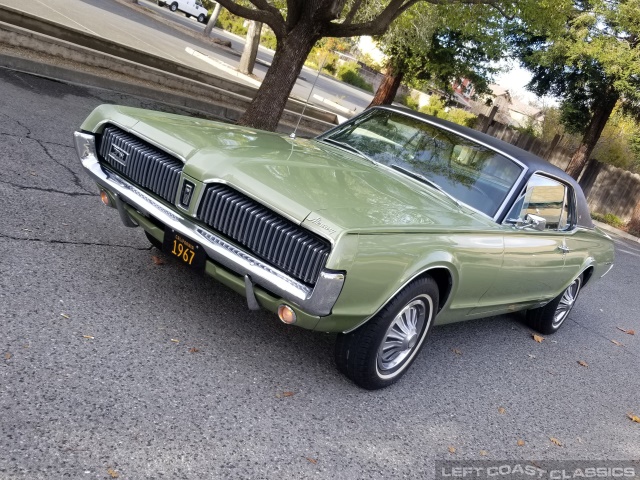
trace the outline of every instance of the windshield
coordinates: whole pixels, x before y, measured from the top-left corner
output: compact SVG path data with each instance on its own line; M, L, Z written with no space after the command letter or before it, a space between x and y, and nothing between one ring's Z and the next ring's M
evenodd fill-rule
M434 183L455 199L491 217L495 215L522 172L522 167L512 160L470 140L417 119L400 113L383 110L374 110L371 114L363 116L320 138L335 144L346 144L372 160L400 171L404 170L414 174L414 178L424 177L426 181Z

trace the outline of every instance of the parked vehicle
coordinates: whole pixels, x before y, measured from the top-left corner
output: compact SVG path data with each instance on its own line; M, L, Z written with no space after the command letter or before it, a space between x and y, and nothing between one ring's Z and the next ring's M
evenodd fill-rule
M198 22L203 23L207 20L208 12L200 0L172 0L168 1L161 0L157 0L157 4L160 6L164 6L168 5L171 11L175 12L179 10L185 13L186 17L188 18L192 16L197 18Z
M334 356L339 370L365 389L382 388L398 380L417 356L432 325L503 314L523 309L530 326L549 335L563 326L582 288L608 273L614 262L613 240L593 226L581 187L561 170L534 155L482 133L403 108L381 107L372 109L314 139L299 139L249 128L121 106L101 105L88 117L75 135L76 149L88 174L97 182L103 203L116 209L125 225L142 227L150 241L167 254L245 295L250 309L264 308L276 313L283 322L318 331L338 333Z

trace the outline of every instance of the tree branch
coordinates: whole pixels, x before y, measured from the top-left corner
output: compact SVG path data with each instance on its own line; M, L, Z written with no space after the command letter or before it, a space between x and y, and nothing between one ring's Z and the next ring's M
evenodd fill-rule
M277 39L280 40L286 36L286 27L284 19L278 10L274 7L270 5L264 0L250 0L257 8L253 9L242 6L231 0L219 0L218 2L231 13L238 16L267 24L273 31ZM265 8L259 6L264 4Z
M355 16L361 5L363 0L355 0L354 4L351 9L348 13L343 23L344 24L351 24Z

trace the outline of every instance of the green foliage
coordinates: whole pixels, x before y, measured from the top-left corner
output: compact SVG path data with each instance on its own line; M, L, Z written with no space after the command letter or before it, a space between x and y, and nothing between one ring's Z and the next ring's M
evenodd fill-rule
M634 118L629 115L625 114L623 108L617 108L610 117L594 150L592 156L601 162L606 163L634 172L640 172L640 125Z
M346 62L338 67L337 72L337 77L344 82L373 93L373 86L367 82L360 76L359 71L359 65L355 62Z
M247 29L244 25L245 20L241 17L236 16L232 14L224 8L222 8L218 17L216 24L216 26L224 30L240 36L246 36Z
M591 218L595 220L612 226L616 228L622 228L626 225L620 218L615 215L611 213L601 214L594 212L591 213Z
M420 109L420 112L453 122L454 123L472 128L474 127L477 121L477 116L471 113L461 109L453 107L447 107L444 101L435 95L430 96L429 103Z
M413 110L419 110L419 102L416 100L410 95L402 95L398 98L398 102Z
M305 63L308 67L318 69L321 64L323 64L323 71L331 75L335 75L337 71L339 57L336 52L349 52L352 47L352 42L345 39L333 38L324 38L317 42L311 51Z

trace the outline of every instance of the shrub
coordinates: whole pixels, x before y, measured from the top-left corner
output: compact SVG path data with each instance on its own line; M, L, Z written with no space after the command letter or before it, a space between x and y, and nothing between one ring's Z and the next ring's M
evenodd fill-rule
M399 103L403 104L409 108L414 110L418 110L419 109L419 105L418 101L414 99L411 95L401 95L398 99Z
M591 218L597 221L608 224L616 228L621 228L625 226L624 222L620 218L615 215L611 213L601 214L594 212L591 213Z
M346 62L338 67L337 73L337 77L344 82L367 91L373 92L373 86L364 80L359 74L359 68L356 62Z
M247 29L244 25L244 19L240 17L234 15L229 12L223 8L220 13L216 22L216 26L224 30L240 36L246 36Z

